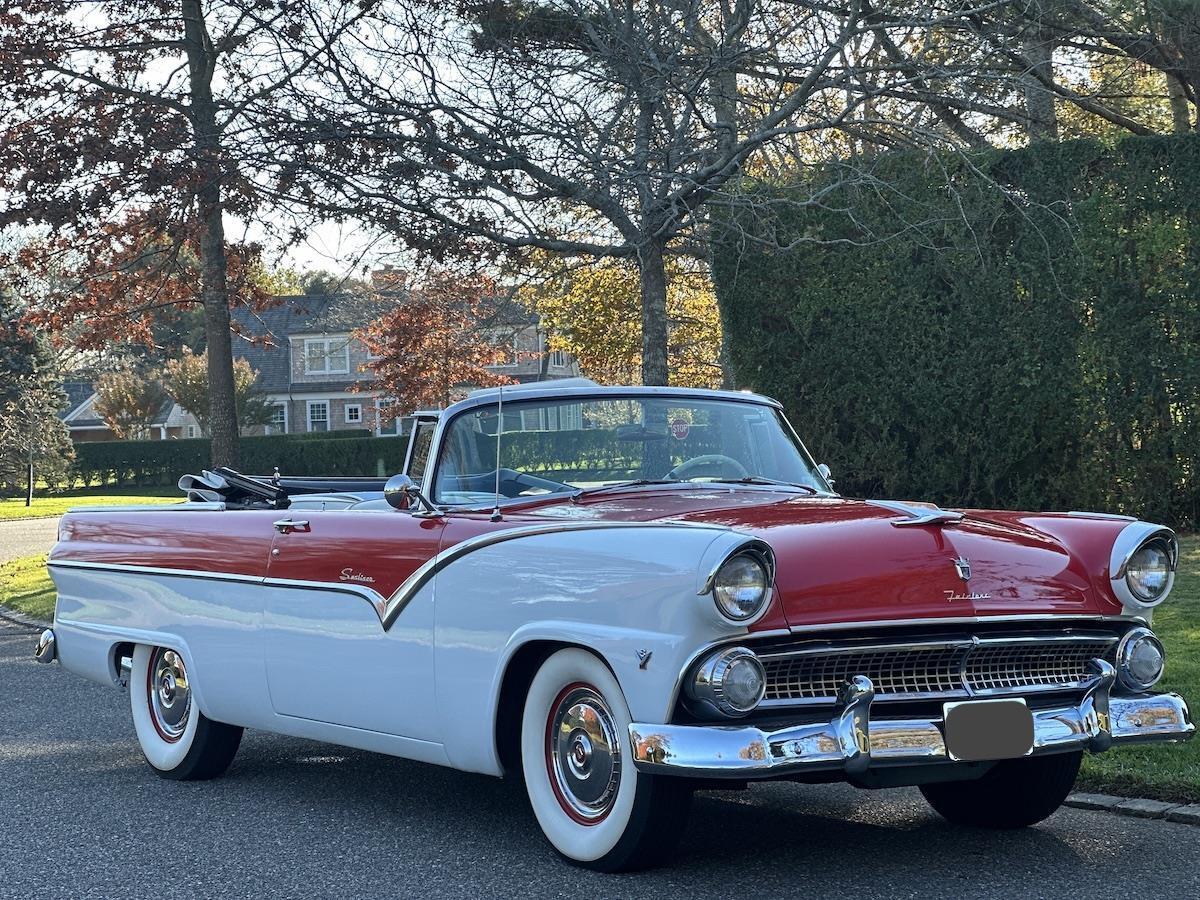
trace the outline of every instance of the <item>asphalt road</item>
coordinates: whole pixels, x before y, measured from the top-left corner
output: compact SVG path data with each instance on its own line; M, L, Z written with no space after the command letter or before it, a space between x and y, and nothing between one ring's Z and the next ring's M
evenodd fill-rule
M0 563L24 556L48 552L56 540L59 517L52 518L0 521Z
M1065 808L1039 828L1009 834L960 829L941 823L913 789L868 793L841 786L764 785L742 793L703 794L697 799L678 860L669 868L629 876L600 876L561 863L538 834L520 785L306 741L249 733L227 777L206 784L161 781L142 761L129 719L126 695L31 661L32 632L0 624L0 897L288 897L688 897L770 897L794 895L837 897L1200 897L1200 828Z

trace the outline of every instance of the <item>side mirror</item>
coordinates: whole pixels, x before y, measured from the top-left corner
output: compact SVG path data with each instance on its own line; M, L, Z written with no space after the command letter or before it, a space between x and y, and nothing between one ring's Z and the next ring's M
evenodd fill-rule
M384 488L384 498L394 509L409 510L414 499L413 492L420 492L415 483L407 474L397 474L388 479Z
M835 481L832 477L831 471L828 465L824 463L820 463L817 467L817 471L830 486L834 485Z
M390 506L396 509L406 511L412 509L414 504L419 504L427 515L438 515L439 511L422 493L418 484L406 474L397 474L388 479L384 488L384 498Z

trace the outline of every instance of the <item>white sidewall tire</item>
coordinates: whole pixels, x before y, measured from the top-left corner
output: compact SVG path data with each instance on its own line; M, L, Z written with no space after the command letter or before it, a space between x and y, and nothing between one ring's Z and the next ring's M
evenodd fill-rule
M140 746L146 759L153 768L169 773L183 763L193 745L201 714L193 693L184 731L177 742L168 742L160 736L151 718L148 693L148 673L153 647L138 644L134 650L129 686L132 717ZM187 674L190 682L193 678L190 667Z
M546 660L536 674L529 688L522 717L521 736L522 767L528 795L539 825L554 847L566 857L583 862L596 861L614 849L625 833L633 812L639 776L633 762L629 736L630 714L618 681L602 661L587 651L571 648L558 651ZM621 770L617 795L612 808L602 822L589 825L580 824L568 816L554 793L547 765L546 732L552 705L565 687L576 682L584 682L597 689L608 706L613 718L621 748Z

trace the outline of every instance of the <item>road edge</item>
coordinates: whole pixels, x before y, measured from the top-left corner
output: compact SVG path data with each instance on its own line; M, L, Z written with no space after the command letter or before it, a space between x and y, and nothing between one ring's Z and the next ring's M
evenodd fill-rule
M51 627L52 623L34 617L27 614L11 608L3 604L0 604L0 620L6 621L21 626L42 629Z
M1126 816L1149 819L1159 819L1183 824L1200 825L1200 803L1183 803L1136 798L1130 798L1104 794L1077 792L1070 795L1063 804L1069 807L1097 811L1102 811Z

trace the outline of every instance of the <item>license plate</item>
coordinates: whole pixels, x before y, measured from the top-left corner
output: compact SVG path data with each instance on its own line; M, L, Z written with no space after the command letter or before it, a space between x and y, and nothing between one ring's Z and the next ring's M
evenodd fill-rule
M1016 758L1025 756L1032 752L1034 737L1033 716L1023 699L999 699L948 703L944 705L945 740L947 751L951 759L961 761L980 761Z

